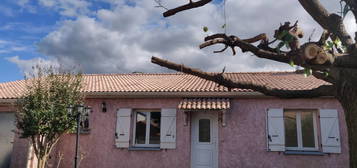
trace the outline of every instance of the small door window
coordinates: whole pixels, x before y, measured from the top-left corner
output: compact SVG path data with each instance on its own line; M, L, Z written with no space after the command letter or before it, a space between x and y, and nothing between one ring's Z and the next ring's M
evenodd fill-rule
M208 119L200 119L199 122L199 142L210 142L211 137L210 135L211 131L210 130L210 120Z

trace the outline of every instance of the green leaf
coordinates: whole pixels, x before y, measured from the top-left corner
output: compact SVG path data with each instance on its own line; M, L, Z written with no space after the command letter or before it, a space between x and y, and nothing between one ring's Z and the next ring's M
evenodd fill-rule
M278 54L280 54L280 49L286 44L283 42L279 42L281 43L278 43L277 47L275 49Z
M207 32L208 31L208 27L204 26L203 29L204 32Z
M224 24L220 27L222 27L223 30L226 26L226 24Z
M343 51L347 51L347 47L346 46L342 46L341 48Z
M311 75L312 73L312 69L308 68L305 68L304 71L304 76L307 77Z
M293 60L290 60L289 63L290 66L294 67L295 65Z
M278 33L276 38L280 40L282 40L285 36L289 34L290 33L286 30L283 31Z
M327 41L327 44L328 48L332 49L333 45L333 42L329 41Z
M332 42L337 46L341 46L342 44L342 43L339 38L337 38Z
M329 76L329 72L324 72L324 76L327 77Z

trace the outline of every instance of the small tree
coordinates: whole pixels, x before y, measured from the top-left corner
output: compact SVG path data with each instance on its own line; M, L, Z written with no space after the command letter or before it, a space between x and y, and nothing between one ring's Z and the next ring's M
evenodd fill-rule
M83 99L82 94L80 93L82 85L81 84L82 78L81 74L76 74L64 72L56 73L53 68L45 69L37 67L36 73L26 80L27 85L26 88L26 92L18 102L18 109L16 117L17 119L17 126L20 131L21 138L30 138L33 148L38 161L38 168L44 168L48 159L49 154L62 135L73 129L76 125L75 116L68 114L67 109L69 105L82 103Z

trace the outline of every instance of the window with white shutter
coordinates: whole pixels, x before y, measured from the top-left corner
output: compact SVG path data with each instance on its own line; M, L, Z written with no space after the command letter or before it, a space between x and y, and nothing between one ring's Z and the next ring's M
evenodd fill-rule
M267 122L267 142L269 151L290 151L288 150L297 151L318 151L319 149L318 130L317 132L318 126L317 117L318 115L317 110L291 109L268 109ZM341 147L339 127L339 123L338 114L337 110L333 109L320 109L320 116L321 140L322 152L327 153L341 153Z
M341 146L340 137L339 126L338 113L336 109L320 109L320 115L321 133L321 137L322 151L326 153L341 153Z
M116 140L115 138L116 147L121 148L128 148L129 146L130 128L131 114L132 110L129 108L122 108L117 111L117 115L116 132Z
M267 138L268 150L271 151L285 151L285 144L284 125L284 120L283 109L268 109L267 120Z
M162 109L161 112L161 119L160 144L160 148L163 149L175 149L176 147L176 109Z

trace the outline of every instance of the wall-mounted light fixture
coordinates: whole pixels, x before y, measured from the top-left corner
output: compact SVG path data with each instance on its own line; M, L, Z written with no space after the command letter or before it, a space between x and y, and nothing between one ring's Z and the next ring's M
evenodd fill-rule
M101 107L102 108L102 112L107 112L106 102L102 102Z

